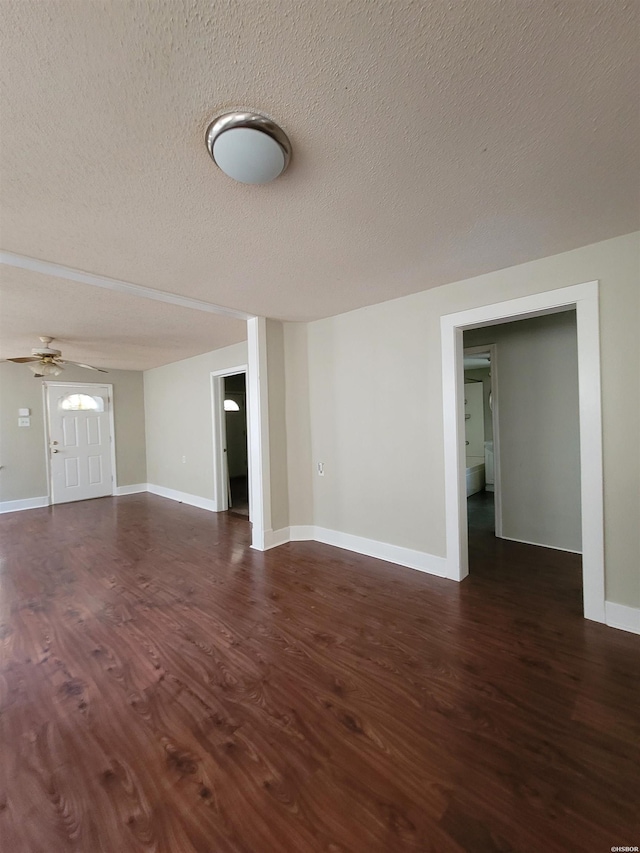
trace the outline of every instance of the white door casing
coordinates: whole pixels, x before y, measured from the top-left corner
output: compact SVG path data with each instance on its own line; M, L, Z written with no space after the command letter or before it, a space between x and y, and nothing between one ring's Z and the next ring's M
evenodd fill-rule
M463 330L482 327L575 308L577 317L580 453L581 481L583 605L585 618L605 623L604 508L598 281L591 281L441 316L441 337L445 455L445 492L448 577L460 581L468 574L467 514L465 480L463 374Z
M112 421L112 394L110 385L45 382L46 411L51 503L56 504L112 495L114 490L114 455ZM82 395L83 408L78 408L77 395ZM92 401L95 409L85 407Z
M220 422L224 420L222 383L220 376L246 371L248 459L249 487L249 513L251 525L251 547L257 550L265 550L281 543L275 540L271 526L271 505L268 400L267 348L266 339L266 318L253 316L247 319L247 344L248 360L246 365L211 372L214 440L214 479L216 494L215 503L218 510L222 509L224 502L223 496L225 467L217 461L215 447L220 445Z

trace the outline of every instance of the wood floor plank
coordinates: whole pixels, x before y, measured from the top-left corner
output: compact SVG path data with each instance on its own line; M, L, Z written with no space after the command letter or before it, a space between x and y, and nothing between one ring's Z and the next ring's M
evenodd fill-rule
M640 844L640 638L583 620L581 613L580 561L578 556L497 540L481 527L470 530L471 574L461 585L315 543L291 543L262 554L249 548L249 523L229 514L213 514L150 495L132 495L0 516L0 850L15 853L286 853L406 851L572 851Z

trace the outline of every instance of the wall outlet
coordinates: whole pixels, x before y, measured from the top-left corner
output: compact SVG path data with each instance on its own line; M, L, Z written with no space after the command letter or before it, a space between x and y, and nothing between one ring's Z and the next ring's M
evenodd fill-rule
M18 426L21 427L30 427L30 417L24 416L18 418Z
M324 462L318 462L317 465L317 472L319 476L324 476Z
M186 457L184 454L181 458L181 461L184 465L186 462Z

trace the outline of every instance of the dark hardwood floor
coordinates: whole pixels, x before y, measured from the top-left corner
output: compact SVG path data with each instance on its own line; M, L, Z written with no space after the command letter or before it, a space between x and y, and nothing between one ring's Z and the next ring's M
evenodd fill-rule
M216 515L149 495L133 495L0 516L0 849L5 853L135 853L362 851L608 851L614 845L640 845L639 675L640 637L584 621L581 617L579 560L571 555L472 536L472 575L460 585L316 543L292 543L263 554L249 549L249 524L229 514Z

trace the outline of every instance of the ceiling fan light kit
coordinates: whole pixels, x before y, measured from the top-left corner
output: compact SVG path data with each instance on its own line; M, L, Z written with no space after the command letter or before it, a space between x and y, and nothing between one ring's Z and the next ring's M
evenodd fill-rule
M42 364L38 362L34 364L29 364L29 368L34 374L36 378L44 376L57 376L63 371L64 367L51 363L46 363Z
M86 369L107 373L109 371L86 364L60 358L62 354L60 350L48 347L54 338L47 336L39 336L43 346L32 348L32 356L5 359L11 362L21 364L26 363L37 379L46 376L58 376L64 369L66 365L70 365Z
M206 132L206 144L210 155L218 167L230 177L242 183L253 184L263 184L272 181L285 171L289 163L291 155L291 144L285 132L274 122L261 114L249 111L237 111L223 114L212 121Z
M57 357L61 357L61 350L51 348L46 345L54 339L50 338L40 338L46 344L41 347L35 347L31 349L32 356L45 357L43 356Z

